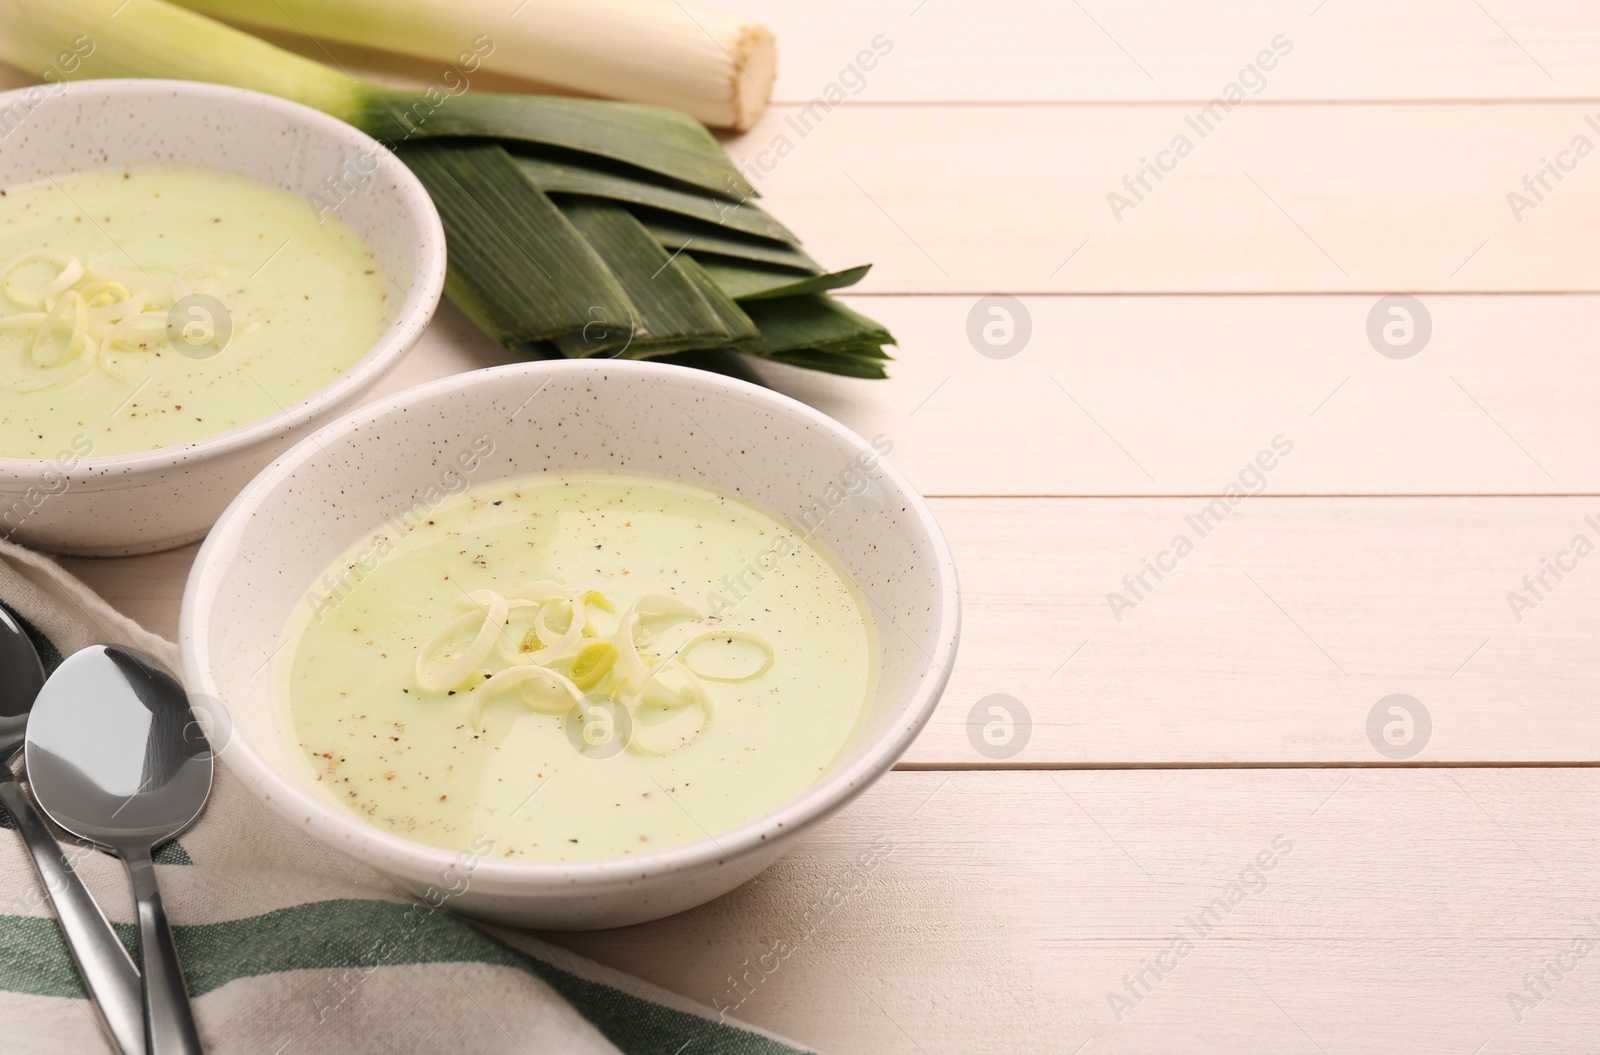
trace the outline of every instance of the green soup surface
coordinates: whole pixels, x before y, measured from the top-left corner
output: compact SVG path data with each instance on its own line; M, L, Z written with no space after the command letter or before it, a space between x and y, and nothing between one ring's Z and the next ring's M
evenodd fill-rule
M273 675L285 733L330 798L374 826L438 847L460 850L492 845L494 857L572 861L637 854L724 832L780 806L820 779L850 741L875 684L877 648L872 623L858 591L830 555L777 519L737 499L686 483L628 474L570 473L522 477L481 485L396 517L358 544L318 578L288 624ZM461 671L480 632L493 637L493 652ZM492 622L494 597L516 603L502 624ZM548 655L551 675L523 664Z
M370 350L386 325L390 307L383 277L366 242L341 220L288 191L219 168L173 163L93 170L0 188L0 457L53 458L64 451L103 457L178 445L273 415L331 382Z

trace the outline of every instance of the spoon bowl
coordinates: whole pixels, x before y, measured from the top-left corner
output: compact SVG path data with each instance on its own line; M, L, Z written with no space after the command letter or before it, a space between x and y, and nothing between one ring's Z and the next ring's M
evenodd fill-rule
M174 837L195 820L209 794L213 768L212 750L192 715L183 689L171 676L137 653L114 646L96 645L70 656L39 692L27 730L28 780L47 812L63 829L113 851L142 846L150 850Z
M120 856L128 868L139 916L141 965L144 983L146 1050L151 1055L200 1053L201 1049L150 857L156 847L177 835L199 815L211 788L214 755L180 685L148 658L119 646L95 645L71 655L47 681L36 699L26 733L26 759L30 783L42 809L63 828Z

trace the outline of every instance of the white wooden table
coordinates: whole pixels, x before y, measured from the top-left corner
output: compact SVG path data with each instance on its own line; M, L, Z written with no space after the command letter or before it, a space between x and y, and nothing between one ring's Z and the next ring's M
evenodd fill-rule
M726 0L761 12L784 46L779 100L758 128L727 146L822 262L877 265L849 302L888 323L902 341L892 380L876 384L769 371L773 384L895 444L894 459L932 499L956 550L966 595L965 643L945 701L904 765L758 881L704 908L645 927L555 938L564 945L832 1053L1589 1052L1600 1046L1600 772L1594 689L1600 670L1600 557L1570 551L1576 535L1600 545L1600 159L1567 154L1577 136L1600 148L1600 10L1576 0L1305 0L1301 3L1071 0ZM138 559L68 563L127 612L170 635L192 549ZM391 387L506 360L447 308ZM994 693L1014 698L1032 722L996 759L969 736L968 714ZM969 321L992 293L1020 298L1032 335L1008 350L968 339ZM881 34L894 45L849 99L797 134L795 120ZM1250 75L1243 106L1187 123L1276 40L1289 51ZM1276 436L1294 448L1260 476L1265 493L1214 505ZM1367 336L1380 296L1414 294L1411 335ZM1172 167L1129 207L1108 200L1144 160ZM894 851L870 876L852 862L883 839ZM754 965L779 940L799 948L769 975ZM1531 200L1544 159L1564 170ZM1193 150L1160 156L1183 133Z

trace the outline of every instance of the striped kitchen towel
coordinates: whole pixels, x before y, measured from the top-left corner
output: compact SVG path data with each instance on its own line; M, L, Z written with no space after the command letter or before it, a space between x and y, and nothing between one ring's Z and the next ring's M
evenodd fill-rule
M369 870L325 848L262 804L221 763L212 798L199 822L157 855L164 897L206 1048L214 1055L371 1055L414 1052L696 1055L770 1055L805 1050L771 1035L721 1019L711 1010L512 930L475 925L409 897ZM0 1047L8 1054L114 1051L95 1018L19 837L0 835ZM175 646L135 625L49 559L0 541L0 601L24 622L50 669L69 653L95 642L121 643L143 651L177 670ZM131 948L134 935L131 900L122 866L104 854L64 840L63 849ZM0 809L0 826L13 827Z

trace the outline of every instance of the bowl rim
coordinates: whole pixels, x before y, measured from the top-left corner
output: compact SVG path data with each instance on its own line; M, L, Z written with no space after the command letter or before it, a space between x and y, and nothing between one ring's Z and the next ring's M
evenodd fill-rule
M407 166L378 140L350 124L298 102L254 90L207 82L150 78L109 78L62 82L58 89L63 97L112 100L142 96L154 101L179 95L222 103L245 103L284 115L311 133L377 158L378 164L368 181L393 183L380 192L395 204L394 216L405 218L416 238L418 252L407 295L388 325L360 358L331 381L273 414L180 444L129 453L78 458L70 470L58 470L79 480L78 486L115 482L140 471L172 468L201 458L228 454L289 433L374 384L412 347L435 313L442 297L446 268L446 245L443 224L425 188ZM55 468L53 459L0 456L0 485L32 482L44 467ZM0 92L0 109L19 96L42 89L38 84Z
M948 681L960 632L959 586L950 548L925 499L885 457L876 467L927 536L934 555L938 611L934 645L904 707L848 761L778 807L728 830L640 855L569 861L536 861L483 857L471 867L471 888L479 893L559 897L597 892L650 879L737 863L737 859L782 841L839 809L893 767L928 721ZM571 360L523 362L457 374L421 384L342 415L282 454L238 494L223 513L197 555L186 584L179 621L179 647L187 688L227 708L210 670L209 651L212 612L221 575L238 551L240 537L267 495L338 438L381 421L404 426L418 401L470 389L491 391L507 376L578 376L622 372L686 383L755 402L864 449L868 442L851 429L796 399L739 379L679 366L632 360ZM441 876L461 867L461 854L383 831L344 812L267 763L235 726L230 740L219 753L219 760L245 775L255 794L272 802L319 840L382 871L413 877Z

